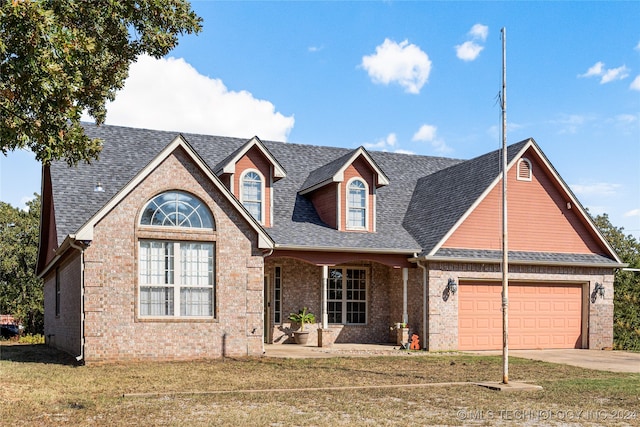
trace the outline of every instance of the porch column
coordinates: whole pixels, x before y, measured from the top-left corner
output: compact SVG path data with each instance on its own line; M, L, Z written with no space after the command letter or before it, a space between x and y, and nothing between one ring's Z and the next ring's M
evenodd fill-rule
M408 311L407 307L408 303L408 289L407 291L408 283L408 268L404 267L402 271L403 271L403 323L407 324L408 322Z
M322 286L321 301L322 329L328 329L328 301L327 303L328 297L328 266L323 264L322 269Z

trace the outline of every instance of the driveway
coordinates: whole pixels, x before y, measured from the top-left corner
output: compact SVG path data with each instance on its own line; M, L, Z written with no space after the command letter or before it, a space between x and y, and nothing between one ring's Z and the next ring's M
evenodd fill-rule
M571 365L589 369L616 372L621 372L640 373L640 353L636 353L621 351L591 350L582 349L555 349L551 350L509 350L509 357L515 357L542 361L546 362ZM503 351L477 351L473 352L464 352L468 354L489 355L501 355Z

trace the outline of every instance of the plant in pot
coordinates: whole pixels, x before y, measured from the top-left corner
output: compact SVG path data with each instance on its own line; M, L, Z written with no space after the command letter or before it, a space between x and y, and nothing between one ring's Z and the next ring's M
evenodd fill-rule
M293 331L294 338L297 344L306 344L308 340L309 331L305 330L305 324L310 324L315 322L315 316L313 313L309 312L307 307L303 307L298 313L290 313L289 318L290 321L300 324L300 331Z

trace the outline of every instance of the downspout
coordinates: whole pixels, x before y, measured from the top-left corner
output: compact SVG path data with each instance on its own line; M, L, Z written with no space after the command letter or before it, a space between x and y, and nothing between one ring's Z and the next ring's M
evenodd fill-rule
M428 342L427 335L428 329L427 325L428 317L428 294L427 271L427 266L423 265L421 261L417 261L417 264L423 271L423 321L422 325L423 349L428 351Z
M80 253L81 270L80 273L81 284L80 313L81 331L80 344L81 342L80 351L80 355L76 356L77 362L84 361L85 351L85 312L84 308L85 304L85 267L84 252L86 248L78 245L73 241L69 243L71 247L78 250Z

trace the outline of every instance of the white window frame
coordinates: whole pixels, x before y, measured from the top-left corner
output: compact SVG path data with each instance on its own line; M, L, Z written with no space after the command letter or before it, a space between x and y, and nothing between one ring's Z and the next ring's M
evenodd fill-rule
M265 224L265 203L266 187L265 178L262 173L256 169L251 168L242 172L239 182L240 190L239 188L240 201L244 206L246 202L255 203L260 203L260 218L254 218L261 224ZM246 176L250 173L256 173L260 179L260 192L261 192L259 200L245 200L245 188L244 184Z
M213 319L215 316L215 285L216 257L215 242L187 241L173 241L150 239L140 239L138 247L139 280L137 289L138 293L138 313L140 318L147 319L168 319L172 318L191 319ZM164 245L172 245L173 249L173 260L172 265L173 269L172 280L173 283L168 283L166 267L163 272L165 277L164 283L155 283L152 281L144 280L143 271L146 267L142 261L143 245L147 243L160 243ZM211 255L210 269L207 273L207 284L202 284L184 283L182 255L185 251L184 246L193 244L210 245ZM173 290L173 314L143 314L142 301L143 288L167 288ZM187 289L208 289L211 293L209 312L211 314L201 315L182 315L181 310L182 295L181 291Z
M366 267L358 266L337 266L329 268L329 278L327 300L327 304L336 303L341 303L341 317L340 322L335 322L336 319L330 319L329 324L356 325L364 325L368 324L369 305L368 302L369 295L370 269ZM356 270L363 271L365 275L364 299L348 299L347 271ZM348 305L351 302L360 303L364 303L364 322L347 322L349 316ZM342 275L342 281L341 298L331 298L331 283L333 280L331 277L333 270L340 270ZM329 313L330 318L333 313Z
M345 224L347 230L368 230L369 226L369 190L367 182L363 179L359 177L354 177L347 182L346 191L346 213ZM360 182L365 187L361 189L364 193L364 207L352 207L350 198L351 186L355 182ZM350 224L350 213L352 209L360 211L363 211L364 219L364 226L360 225L354 226Z

